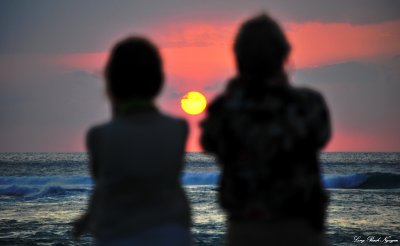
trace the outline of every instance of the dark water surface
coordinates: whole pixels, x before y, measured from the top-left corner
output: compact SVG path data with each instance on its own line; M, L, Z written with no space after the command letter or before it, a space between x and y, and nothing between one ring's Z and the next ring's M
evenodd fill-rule
M91 245L92 239L87 234L78 242L73 241L70 236L71 227L70 223L84 211L92 186L92 181L88 175L86 154L78 153L1 153L0 158L0 245ZM324 184L329 189L331 200L328 212L328 228L327 233L333 245L360 245L362 240L366 240L362 245L390 244L382 242L367 242L368 237L375 239L400 240L400 153L324 153L321 157ZM212 157L199 153L188 153L186 157L186 169L181 177L192 206L194 225L192 231L197 245L222 245L225 229L225 216L216 203L216 185L219 173ZM400 244L393 241L391 245Z

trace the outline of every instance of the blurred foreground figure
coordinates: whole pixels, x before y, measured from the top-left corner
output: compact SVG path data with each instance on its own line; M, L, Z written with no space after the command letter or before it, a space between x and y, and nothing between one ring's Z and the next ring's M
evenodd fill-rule
M229 82L224 93L216 98L209 108L207 117L202 123L202 131L201 143L205 150L215 154L222 170L219 191L219 202L228 214L228 229L226 239L227 245L327 245L324 233L325 216L328 199L320 181L319 154L320 150L330 138L330 124L329 115L323 97L318 93L309 89L294 88L288 83L284 68L284 64L290 52L290 46L283 32L277 23L267 15L261 15L249 20L242 25L236 38L234 46L238 75Z
M113 119L107 123L91 128L87 135L87 147L90 160L90 168L94 183L94 188L86 215L75 223L74 233L77 238L84 232L88 231L94 235L97 245L191 245L190 224L190 213L187 199L180 182L180 177L183 166L184 149L188 131L187 123L180 119L174 119L159 112L154 104L154 97L159 93L164 79L161 59L157 48L147 40L133 37L124 40L116 45L112 51L105 72L107 92L113 109Z

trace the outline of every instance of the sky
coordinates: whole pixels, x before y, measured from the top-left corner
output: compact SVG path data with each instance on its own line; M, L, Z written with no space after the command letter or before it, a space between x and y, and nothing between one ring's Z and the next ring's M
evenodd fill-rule
M321 92L325 97L329 107L333 124L333 138L323 151L400 151L400 0L307 0L301 1L269 0L223 1L219 0L187 1L175 0L141 1L43 1L2 0L0 7L0 152L85 152L84 139L87 130L92 126L110 120L110 108L105 93L102 73L109 51L116 42L130 35L146 36L160 48L166 77L164 88L157 100L157 104L161 110L176 117L185 118L191 127L186 151L202 151L197 139L200 133L198 125L205 114L194 116L184 113L180 107L180 98L188 91L198 91L203 93L209 101L222 92L227 81L236 74L232 50L232 43L239 25L248 18L265 11L281 23L292 45L292 49L287 68L292 86L313 88Z

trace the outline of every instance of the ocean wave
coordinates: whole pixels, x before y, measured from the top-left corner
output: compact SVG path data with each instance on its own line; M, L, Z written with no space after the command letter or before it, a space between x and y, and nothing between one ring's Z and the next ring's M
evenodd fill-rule
M324 176L323 179L323 184L325 188L340 188L344 189L355 188L366 182L368 179L368 175L366 174L352 174L350 175L329 176Z
M218 183L219 177L219 172L184 172L181 178L182 183L185 185L215 185Z
M35 193L39 192L39 190L38 188L34 188L23 186L12 185L4 188L0 188L0 195L7 196L13 196L17 197L24 196Z
M400 188L400 174L382 173L359 173L361 174L339 175L328 175L322 177L322 182L325 188L331 189L395 189ZM219 172L207 173L200 173L186 172L182 177L182 183L185 185L217 185L219 178Z
M4 188L0 188L0 196L24 197L38 198L41 197L48 197L68 195L76 193L86 192L90 190L90 189L69 188L60 186L37 187L32 187L12 185Z
M91 178L87 176L51 176L47 177L35 176L24 176L20 177L8 176L2 176L0 179L0 196L25 197L35 198L60 196L74 194L89 191L93 183Z
M27 197L44 197L59 196L87 192L91 190L93 184L92 179L88 176L52 176L48 177L28 176L20 177L0 176L0 196ZM338 175L329 175L322 178L323 185L327 188L340 189L395 189L400 188L400 174L382 173L360 173L362 174ZM184 172L181 177L182 184L187 186L204 185L217 185L219 178L219 172Z
M324 186L327 188L356 189L395 189L400 188L400 174L384 173L364 173L360 174L356 174L335 176L325 176L323 179Z

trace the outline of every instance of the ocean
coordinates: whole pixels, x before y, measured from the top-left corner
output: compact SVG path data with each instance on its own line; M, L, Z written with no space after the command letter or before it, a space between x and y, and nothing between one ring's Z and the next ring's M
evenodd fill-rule
M86 153L0 153L0 245L90 245L93 241L89 235L85 235L78 242L71 239L71 222L84 212L92 186L92 181L88 174ZM322 180L330 195L330 204L328 210L327 233L332 245L376 245L385 244L396 245L400 244L400 153L321 153ZM226 230L224 213L216 202L216 187L220 173L213 157L200 153L187 153L185 157L185 169L182 175L182 181L192 206L193 222L192 232L196 245L221 245Z

